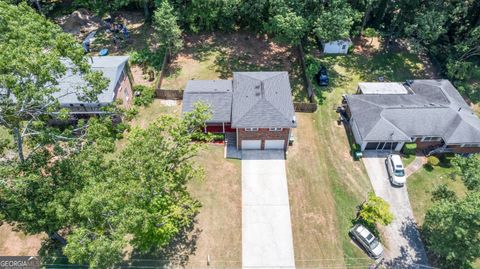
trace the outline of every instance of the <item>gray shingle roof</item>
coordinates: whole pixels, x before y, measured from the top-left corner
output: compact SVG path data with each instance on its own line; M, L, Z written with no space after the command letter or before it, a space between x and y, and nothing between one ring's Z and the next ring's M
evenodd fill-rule
M109 104L113 102L115 98L115 88L129 59L129 56L104 56L100 57L91 57L89 60L92 69L97 70L102 72L104 77L108 79L109 81L108 87L101 93L97 96L97 100L96 104ZM78 104L89 105L93 103L85 102L78 99L82 94L82 89L88 85L82 74L74 71L74 64L68 59L61 60L67 69L65 74L57 80L58 85L54 85L60 89L51 95L59 100L61 106L67 107L71 104L80 105ZM0 88L0 94L5 93L5 89ZM14 101L16 101L14 95L9 97Z
M359 144L365 141L411 141L412 136L440 136L449 144L474 143L480 143L480 120L472 111L452 84L447 80L414 80L410 87L414 94L388 95L379 94L359 95L350 95L346 97L352 116L352 127L355 138Z
M214 123L230 122L231 117L232 95L232 80L192 80L188 82L184 92L183 101L182 112L192 111L196 102L203 102L208 105L209 105L212 113L212 118L206 122Z
M108 88L97 96L98 103L103 104L108 104L114 101L115 97L115 88L129 58L128 56L104 56L102 57L91 57L90 61L92 69L97 70L102 72L105 78L109 80ZM65 75L58 80L59 91L53 94L54 97L57 97L61 105L76 104L88 104L88 102L84 102L78 99L81 94L81 87L88 86L81 73L75 73L72 68L72 63L68 61L63 62L67 67L67 71Z
M235 72L233 75L233 91L232 114L232 127L237 128L246 128L250 127L265 128L276 127L289 128L296 127L295 116L292 99L290 83L287 72Z

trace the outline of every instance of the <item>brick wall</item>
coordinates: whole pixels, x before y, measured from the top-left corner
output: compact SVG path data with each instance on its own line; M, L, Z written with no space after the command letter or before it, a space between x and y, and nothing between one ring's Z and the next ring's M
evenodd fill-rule
M265 149L265 140L285 140L285 150L288 146L289 134L289 128L283 128L282 131L271 131L267 128L261 128L257 131L247 131L243 128L238 128L238 132L237 143L239 149L241 150L242 140L261 140L261 149Z
M434 147L440 146L442 145L442 141L421 141L421 138L417 138L417 140L415 141L417 145L417 149L421 149L419 150L425 149L431 146L436 146Z
M459 145L449 145L448 148L453 150L454 153L462 154L463 153L480 153L480 148L478 147L462 147Z
M131 84L129 78L124 71L121 76L117 85L116 92L116 99L121 99L123 104L122 103L123 108L128 109L130 109L132 105L133 96L133 92Z

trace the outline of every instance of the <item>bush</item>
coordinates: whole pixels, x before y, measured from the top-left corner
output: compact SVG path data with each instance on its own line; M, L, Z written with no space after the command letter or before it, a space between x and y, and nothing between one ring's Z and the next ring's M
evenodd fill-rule
M132 107L131 109L125 111L125 119L128 121L132 120L138 113L138 109L136 107Z
M438 166L440 162L440 160L435 156L429 156L427 160L427 164L433 167L434 166Z
M454 191L450 190L446 184L443 184L438 186L433 190L432 194L432 198L431 198L433 202L445 200L448 201L456 201L457 197Z
M404 148L403 146L402 152L406 155L414 155L416 154L417 144L415 143L407 143L409 144L405 144Z
M152 103L155 97L155 92L153 88L151 87L146 86L142 85L136 85L133 87L133 91L135 95L133 101L134 105L139 106L146 106Z
M142 49L144 50L137 51L133 51L130 55L130 63L141 66L145 68L146 68L150 67L157 71L161 70L164 58L164 53L162 50L153 52L148 49Z

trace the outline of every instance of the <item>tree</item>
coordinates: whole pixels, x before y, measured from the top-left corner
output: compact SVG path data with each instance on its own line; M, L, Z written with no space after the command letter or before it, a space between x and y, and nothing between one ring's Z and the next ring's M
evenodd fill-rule
M426 240L426 244L430 251L442 258L444 262L443 268L471 268L470 263L480 257L480 192L471 192L463 199L455 201L447 200L441 200L433 205L427 212L423 226L423 230Z
M92 160L102 160L89 163L84 176L88 178L85 188L71 200L71 206L75 213L72 233L67 236L68 243L63 251L72 263L89 264L91 268L108 268L123 258L125 246L129 245L137 252L144 253L164 247L176 236L192 224L201 204L191 197L187 190L186 185L189 181L203 177L202 170L198 168L190 161L203 146L203 143L192 143L193 140L209 140L209 135L203 134L202 127L206 119L210 118L207 106L199 105L194 112L186 113L183 119L172 116L163 116L146 129L134 129L129 136L127 145L117 159L108 161L102 153L92 155Z
M177 22L178 20L176 16L172 7L167 0L164 0L159 3L158 7L155 11L154 16L154 22L153 26L155 31L156 38L161 48L168 49L173 53L178 52L181 48L183 44L182 37L181 38L182 32Z
M373 192L369 192L367 201L366 201L361 205L358 217L365 222L368 226L373 227L378 223L383 225L387 225L392 222L394 217L390 210L390 205L383 199L377 196Z
M355 21L359 19L361 15L350 7L348 4L340 1L333 1L332 6L327 8L319 14L314 18L313 27L313 31L318 39L324 42L334 41L335 40L348 38L350 35L350 31Z
M267 25L266 28L267 31L274 34L275 38L281 42L292 45L298 45L304 36L306 32L307 26L306 21L300 16L299 16L293 12L287 12L283 14L278 14L273 17Z
M73 88L70 94L76 94L83 100L95 101L97 95L107 87L108 83L103 77L101 73L92 71L86 59L82 49L73 36L63 32L61 28L36 12L25 3L20 3L18 6L0 2L0 73L0 125L8 129L15 138L19 160L23 161L28 157L23 153L27 147L30 153L47 145L72 139L72 129L63 130L47 125L49 120L56 117L66 119L68 115L68 110L60 110L56 95L59 91L58 84L58 79L67 73L67 65L75 72L81 72L89 86L78 89Z
M472 190L480 190L480 155L476 154L470 157L463 157L458 155L453 158L451 162L455 168L456 174L460 175L462 180L467 188L467 189Z
M57 233L60 229L67 227L71 221L72 211L70 204L71 199L84 188L86 180L85 173L96 174L100 172L93 169L99 166L92 165L99 161L93 152L112 152L117 129L108 118L102 120L93 118L89 122L88 130L78 135L85 139L75 141L82 144L75 148L84 150L65 154L58 152L66 149L60 145L49 147L44 147L32 154L31 158L21 162L14 160L0 162L0 221L7 221L28 234L33 234L45 232L53 239L57 239L61 242L66 243Z

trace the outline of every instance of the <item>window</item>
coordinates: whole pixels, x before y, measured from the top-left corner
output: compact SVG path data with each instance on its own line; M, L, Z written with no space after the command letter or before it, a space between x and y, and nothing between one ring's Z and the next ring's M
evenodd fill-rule
M422 142L429 142L436 141L440 141L443 139L440 137L423 137L422 140Z
M282 128L269 128L269 131L282 131Z
M480 144L471 143L469 144L462 144L461 147L480 147Z
M345 50L346 49L346 45L342 45L342 50Z
M245 131L253 131L251 132L255 131L258 131L258 128L245 128Z
M126 101L127 102L128 102L130 98L129 93L126 87L124 90L124 94Z

